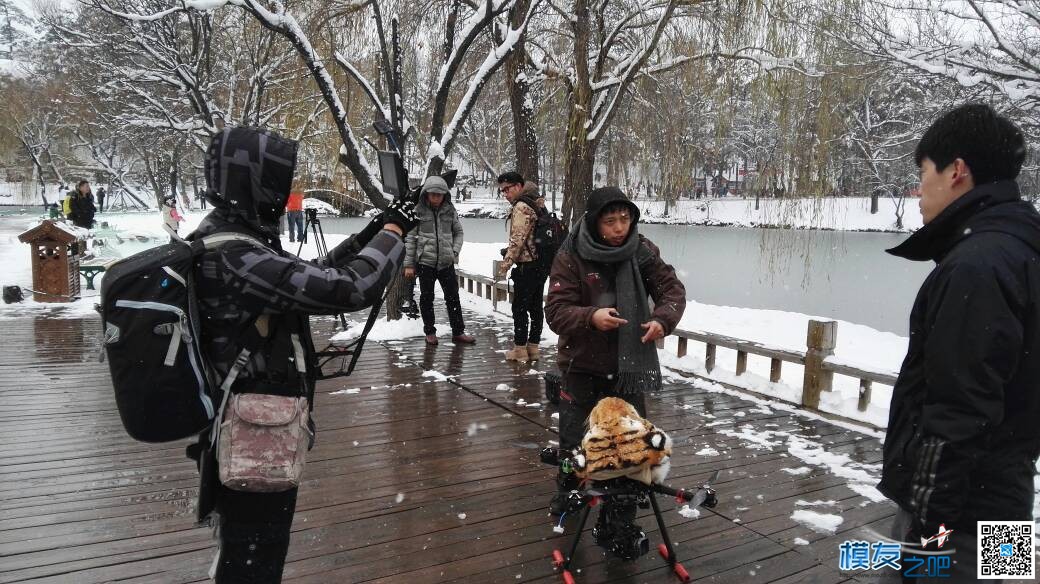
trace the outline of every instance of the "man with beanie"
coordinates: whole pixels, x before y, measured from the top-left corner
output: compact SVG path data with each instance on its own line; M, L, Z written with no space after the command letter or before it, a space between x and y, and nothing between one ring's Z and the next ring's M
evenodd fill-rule
M219 234L226 241L201 253L196 272L202 346L215 379L231 379L230 392L305 397L312 408L317 368L308 315L360 310L373 305L399 267L404 251L403 235L415 225L414 205L399 198L363 229L317 261L306 261L281 249L279 228L296 166L297 142L259 128L226 128L213 137L206 156L207 198L215 206L188 240ZM297 498L296 487L280 492L254 492L226 487L219 479L216 448L207 429L187 453L199 463L201 479L197 509L199 519L215 525L220 546L210 572L217 583L275 584L281 580ZM210 396L214 403L221 403L222 394Z
M512 266L511 278L514 283L512 314L514 322L514 347L506 352L506 360L522 362L537 360L539 356L539 346L544 317L543 310L543 292L546 276L545 269L538 260L534 237L540 207L538 203L539 196L537 186L531 182L525 182L522 176L515 172L507 172L498 177L499 190L512 206L511 212L507 222L508 242L503 261L499 265L498 280L504 279Z
M580 446L586 419L597 402L604 397L619 397L629 402L645 417L645 394L661 389L661 374L655 341L671 333L679 323L685 308L685 289L672 267L663 261L656 245L638 233L639 210L616 186L595 189L588 199L586 212L564 243L552 264L545 311L550 328L559 334L558 363L564 377L560 406L560 451L568 452ZM558 490L550 505L550 511L558 515L565 509L567 492L578 486L574 475L561 473L557 479ZM609 547L609 534L601 530L597 535L598 542ZM620 514L630 524L635 515L635 507ZM654 299L652 312L647 297Z
M457 212L449 197L449 187L441 176L429 176L420 190L420 200L415 209L420 223L406 238L406 247L404 276L409 279L418 277L420 289L419 307L423 322L426 344L438 345L433 304L435 283L439 282L445 299L453 341L458 344L475 344L475 337L466 334L459 294L458 280L455 269L464 240L463 229Z
M893 538L904 542L904 558L917 552L919 558L948 555L950 570L940 575L942 582L975 582L978 571L980 521L1023 521L1032 526L1035 464L1040 453L1040 228L1040 215L1031 203L1022 199L1016 180L1026 155L1024 133L986 104L968 104L949 111L933 123L916 146L915 160L920 168L920 207L924 226L888 253L911 260L936 262L934 268L922 284L909 317L910 342L892 395L879 490L900 506L892 528ZM943 526L950 533L944 545L933 539ZM1025 554L1033 554L1031 539Z

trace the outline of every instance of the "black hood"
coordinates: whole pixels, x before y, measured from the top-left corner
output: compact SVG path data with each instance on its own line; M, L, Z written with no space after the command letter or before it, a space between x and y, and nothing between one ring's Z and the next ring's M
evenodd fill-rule
M1040 214L1032 204L1021 199L1017 183L1011 179L981 185L966 193L951 204L934 219L898 246L886 251L893 255L916 261L939 261L960 241L976 233L987 232L1001 232L1016 237L1040 253Z
M251 127L234 127L225 129L213 137L206 157L205 168L208 187L205 197L218 211L214 213L232 223L239 223L270 237L278 238L279 220L284 211L291 187L297 158L298 143L267 130Z
M594 234L598 234L597 223L600 212L609 204L617 202L622 202L627 203L631 210L632 216L632 224L635 225L638 221L640 217L640 212L638 207L628 199L626 195L617 187L610 186L598 188L591 192L587 201L585 217L586 225L590 233Z

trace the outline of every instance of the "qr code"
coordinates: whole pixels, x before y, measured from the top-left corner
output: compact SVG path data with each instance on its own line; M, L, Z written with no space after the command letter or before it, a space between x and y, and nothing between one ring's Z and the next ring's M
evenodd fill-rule
M978 539L978 563L977 578L982 579L1035 579L1034 526L1033 521L978 521L977 525Z

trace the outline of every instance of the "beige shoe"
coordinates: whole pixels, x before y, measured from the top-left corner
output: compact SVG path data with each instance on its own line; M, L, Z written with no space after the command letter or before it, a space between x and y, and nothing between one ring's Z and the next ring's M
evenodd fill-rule
M539 344L535 343L529 343L526 347L528 358L531 361L535 361L539 360L540 354L539 348Z
M514 345L514 347L506 352L505 356L507 361L527 362L529 358L527 348L525 345Z

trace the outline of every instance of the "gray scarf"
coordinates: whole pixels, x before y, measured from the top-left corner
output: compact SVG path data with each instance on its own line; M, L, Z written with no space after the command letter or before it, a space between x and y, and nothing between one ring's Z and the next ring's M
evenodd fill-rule
M636 223L632 224L630 234L625 243L617 247L607 245L596 240L584 221L580 221L573 234L576 251L580 258L590 261L615 266L616 308L621 317L629 322L618 329L618 375L616 387L619 394L636 394L641 392L658 390L661 386L661 372L655 343L642 343L640 339L644 333L641 324L648 322L651 314L638 262L640 242Z

